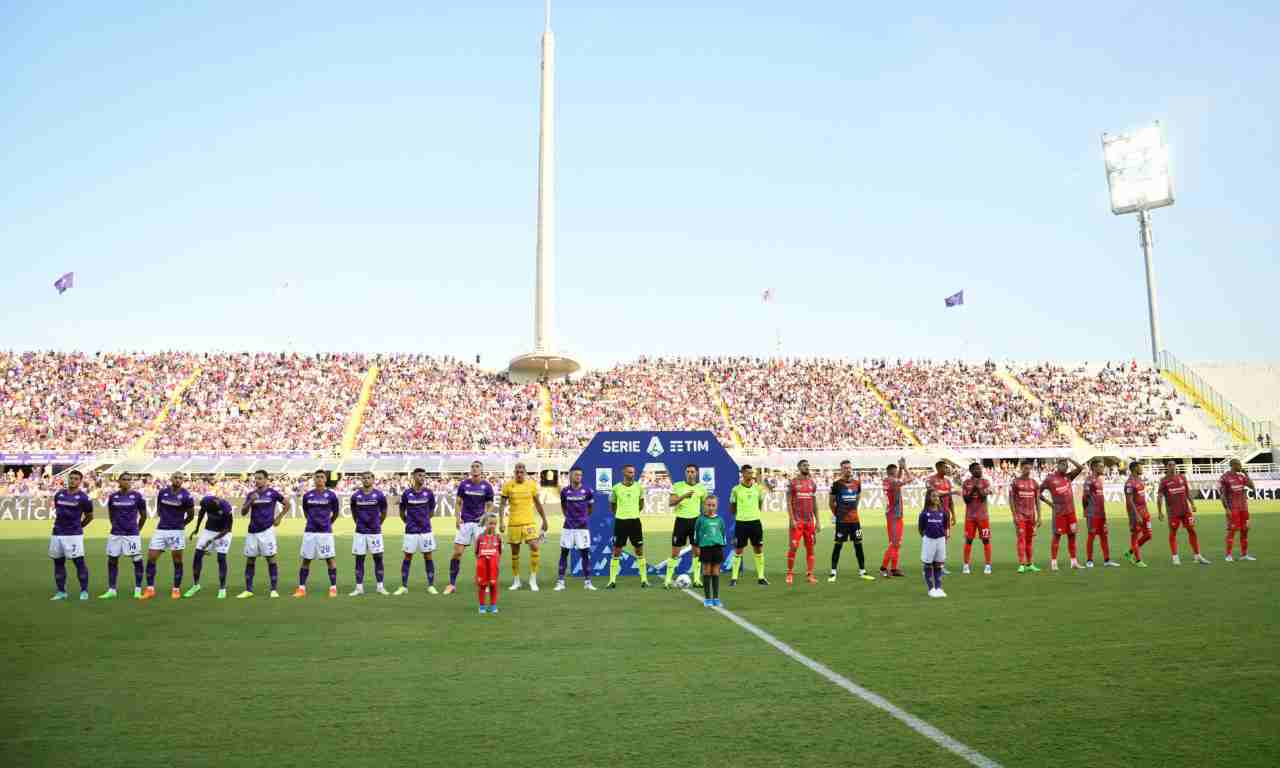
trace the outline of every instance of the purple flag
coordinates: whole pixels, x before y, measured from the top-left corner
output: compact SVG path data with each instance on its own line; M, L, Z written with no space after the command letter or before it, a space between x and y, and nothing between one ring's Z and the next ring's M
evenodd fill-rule
M945 298L945 305L947 308L964 305L963 290Z
M74 272L69 272L64 274L54 282L54 286L60 295L73 286L74 282Z

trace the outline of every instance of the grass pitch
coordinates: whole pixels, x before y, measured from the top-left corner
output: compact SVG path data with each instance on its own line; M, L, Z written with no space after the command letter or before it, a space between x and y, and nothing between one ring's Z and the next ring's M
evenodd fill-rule
M555 549L543 556L540 593L502 591L499 616L477 616L469 553L454 597L426 595L421 561L414 562L409 596L348 598L353 579L349 519L339 523L339 599L325 598L326 573L313 565L309 598L288 598L296 580L301 521L289 521L281 533L281 599L265 598L265 564L258 566L259 598L216 601L216 561L206 558L203 593L191 600L168 600L172 566L161 560L154 602L53 602L46 523L0 524L0 611L4 624L0 740L3 765L374 765L405 764L562 766L949 766L963 763L886 714L842 691L684 594L640 589L631 577L615 592L585 593L576 579L564 593L553 593ZM1007 509L994 510L995 574L960 576L960 538L951 540L946 600L928 600L918 569L919 539L909 527L902 559L908 578L861 583L850 546L842 555L840 583L825 584L832 529L820 534L817 563L821 584L784 587L785 519L766 519L769 588L757 587L749 558L741 586L721 591L727 609L1005 766L1022 765L1280 765L1279 535L1272 532L1280 503L1256 503L1251 548L1258 562L1223 564L1221 511L1204 502L1199 530L1211 566L1171 566L1163 523L1145 552L1152 566L1018 576ZM94 596L105 588L104 520L97 520L87 540ZM881 514L866 513L868 567L875 573L885 542ZM670 519L646 518L651 563L665 555ZM244 519L237 519L229 582L233 594L242 587ZM388 523L387 584L399 585L399 523ZM1121 509L1111 509L1116 557L1128 546ZM437 583L447 583L448 547L441 547ZM1038 563L1048 560L1048 528L1037 539ZM450 520L436 526L441 544L452 540ZM122 566L121 585L131 586L132 569Z

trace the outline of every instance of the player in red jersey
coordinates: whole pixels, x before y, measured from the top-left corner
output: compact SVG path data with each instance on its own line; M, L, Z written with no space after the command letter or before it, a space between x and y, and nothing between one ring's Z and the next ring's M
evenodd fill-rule
M1033 562L1033 544L1035 532L1041 525L1039 486L1031 476L1032 461L1024 460L1020 463L1019 474L1011 483L1009 494L1009 500L1014 522L1019 573L1036 572L1040 570Z
M935 474L929 475L925 480L926 487L937 492L947 519L946 530L946 539L950 537L952 528L955 524L956 519L953 503L953 496L959 496L960 492L954 489L949 478L950 469L960 470L959 466L947 459L935 462ZM944 563L943 570L943 575L949 575Z
M817 486L810 474L810 468L808 460L800 460L797 465L798 476L790 481L787 493L789 521L789 547L787 555L787 569L785 579L786 584L792 584L794 580L794 563L801 540L806 548L806 561L807 583L817 584L814 572L815 556L814 551L816 533L820 531L820 522L816 513L815 501Z
M497 530L498 518L494 513L486 513L480 521L483 533L476 538L475 546L476 566L476 582L478 591L479 613L499 613L496 605L499 591L499 570L502 551L502 540ZM487 609L485 603L486 591L490 597Z
M1195 562L1205 564L1210 563L1200 552L1195 524L1196 509L1189 484L1184 475L1179 473L1176 462L1171 459L1164 463L1165 475L1160 481L1157 498L1158 519L1164 520L1166 505L1168 509L1169 544L1174 566L1181 564L1178 548L1177 531L1181 526L1186 529Z
M1253 561L1257 558L1248 554L1249 512L1248 507L1248 490L1254 490L1254 484L1237 458L1230 461L1230 470L1222 475L1219 487L1220 495L1227 519L1227 529L1225 542L1226 562L1233 561L1234 534L1238 531L1240 540L1240 561Z
M1078 563L1076 536L1078 521L1074 506L1074 495L1072 484L1085 468L1073 458L1064 458L1057 461L1056 471L1048 475L1040 485L1042 500L1053 508L1054 516L1054 527L1051 548L1050 567L1052 571L1058 570L1058 556L1061 536L1067 535L1071 569L1078 569L1082 566ZM1042 498L1046 491L1051 498Z
M1103 473L1105 465L1101 459L1095 458L1089 462L1090 473L1085 480L1082 495L1082 504L1088 528L1086 551L1086 568L1094 568L1093 557L1095 539L1099 539L1105 567L1119 567L1118 563L1112 561L1110 557L1109 534L1106 517Z
M886 476L883 482L886 504L886 526L888 537L888 546L882 561L880 572L881 577L902 577L906 575L899 567L899 560L903 531L903 510L902 487L914 481L915 477L907 470L905 458L900 458L898 465L891 464L886 467Z
M970 464L969 469L971 476L962 483L962 495L966 505L965 542L963 553L963 573L968 575L971 571L972 544L976 535L982 540L984 554L984 574L991 574L991 531L988 510L988 499L992 493L990 481L982 477L982 467L980 463L975 462Z
M1125 498L1130 530L1130 549L1126 554L1126 559L1138 567L1147 568L1141 556L1141 546L1152 539L1152 528L1146 494L1146 487L1142 475L1142 467L1136 460L1129 463L1129 477L1125 484Z

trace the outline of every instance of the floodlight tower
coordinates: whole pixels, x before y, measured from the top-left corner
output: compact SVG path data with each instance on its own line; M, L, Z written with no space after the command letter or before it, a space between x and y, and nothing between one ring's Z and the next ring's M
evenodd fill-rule
M1139 240L1144 255L1153 364L1159 369L1162 346L1160 338L1154 269L1152 257L1153 241L1150 210L1171 205L1174 201L1168 149L1160 121L1124 134L1102 134L1102 146L1113 214L1119 215L1136 212L1138 216Z
M554 270L555 144L555 42L550 22L551 16L550 0L544 0L544 30L541 40L541 86L536 256L536 281L534 323L534 350L513 359L508 367L513 378L524 380L570 375L581 367L578 362L557 350L554 338Z

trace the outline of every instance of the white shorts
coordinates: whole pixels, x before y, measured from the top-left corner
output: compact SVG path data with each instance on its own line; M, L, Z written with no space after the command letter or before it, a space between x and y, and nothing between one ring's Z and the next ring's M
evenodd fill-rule
M590 531L587 529L563 529L561 533L560 542L561 548L570 549L586 549L590 548Z
M211 543L213 550L219 554L225 554L229 553L232 539L232 533L228 532L220 538L218 532L203 529L199 532L196 547L197 549L207 551Z
M352 544L352 555L379 554L384 553L384 541L382 533L374 534L354 533Z
M410 554L417 553L429 553L435 551L436 547L436 541L433 533L424 533L422 534L405 534L403 541L403 551Z
M309 532L304 532L301 548L301 556L304 560L329 559L335 557L335 548L334 537L333 533Z
M85 553L83 535L51 535L48 551L49 557L54 559L83 557Z
M482 528L478 522L460 522L453 543L465 546L472 546L483 532Z
M277 542L274 528L263 531L247 534L243 554L247 557L256 557L260 556L269 557L275 556L277 552Z
M137 560L142 555L141 535L117 535L111 534L108 538L106 546L106 552L109 557L116 557L127 556Z
M946 538L936 538L922 537L921 559L922 563L946 562Z
M181 551L185 549L186 538L185 531L181 530L162 530L158 529L153 534L147 547L151 550L160 550Z

